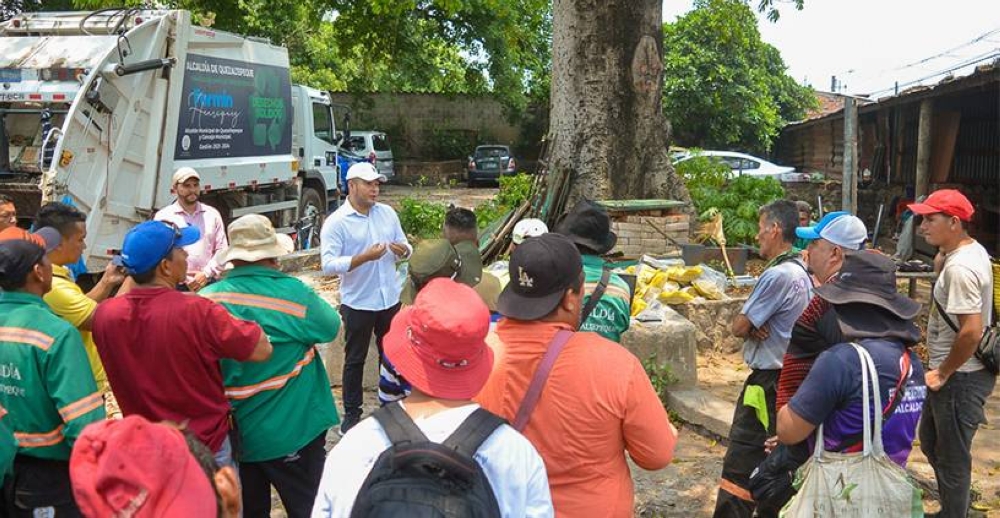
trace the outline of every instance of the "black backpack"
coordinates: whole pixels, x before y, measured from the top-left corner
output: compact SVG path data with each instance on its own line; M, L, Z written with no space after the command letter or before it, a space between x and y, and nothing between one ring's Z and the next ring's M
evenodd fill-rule
M398 403L392 403L378 409L373 415L393 444L380 455L359 491L351 514L352 518L372 517L455 518L499 518L501 514L498 503L486 475L473 456L481 445L505 420L481 408L472 413L442 444L430 442Z

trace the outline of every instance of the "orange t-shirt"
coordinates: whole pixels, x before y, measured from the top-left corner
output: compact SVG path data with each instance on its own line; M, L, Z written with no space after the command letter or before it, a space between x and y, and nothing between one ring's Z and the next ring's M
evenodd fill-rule
M677 434L639 360L620 345L591 332L577 332L568 342L556 361L524 433L542 456L547 470L556 515L568 517L625 517L633 515L634 496L632 480L624 451L641 467L652 470L664 468L672 460ZM571 328L566 323L530 322L502 319L488 341L495 352L495 364L490 378L475 400L482 406L512 422L545 350L558 330Z

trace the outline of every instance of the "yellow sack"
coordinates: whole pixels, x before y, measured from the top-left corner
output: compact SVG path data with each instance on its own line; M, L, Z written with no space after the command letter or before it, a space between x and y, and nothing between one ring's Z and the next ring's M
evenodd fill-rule
M670 292L664 291L658 296L658 300L667 304L683 304L689 302L695 298L692 294L684 290L679 290Z
M691 266L687 267L674 267L668 268L667 273L670 279L671 280L682 283L689 283L698 278L703 273L703 269L699 266Z
M993 281L993 291L994 315L1000 314L1000 259L992 259ZM1000 319L1000 317L996 317L994 318Z
M651 280L649 284L650 286L654 286L659 288L663 288L665 283L669 280L667 272L661 271L656 271Z
M632 303L631 310L631 316L635 317L636 316L646 309L647 305L645 301L640 298L635 298Z
M721 300L724 295L716 283L706 279L695 279L692 283L692 285L699 294L709 300Z

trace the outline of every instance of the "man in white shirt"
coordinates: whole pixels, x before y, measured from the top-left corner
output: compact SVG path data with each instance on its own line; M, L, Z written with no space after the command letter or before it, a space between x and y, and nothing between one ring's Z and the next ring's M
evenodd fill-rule
M215 254L228 247L225 224L218 210L199 201L200 191L200 176L194 168L182 167L175 172L172 179L172 187L178 199L172 204L158 211L154 216L154 220L169 222L180 228L191 226L196 227L202 233L199 241L183 248L188 254L188 273L185 285L190 291L198 291L210 282L217 280L222 268L214 259Z
M489 326L489 311L474 289L446 278L435 278L417 294L414 305L406 307L395 317L385 340L386 355L412 385L412 394L404 401L392 403L348 432L328 455L312 517L349 517L357 504L385 504L384 499L378 499L377 485L367 486L366 480L379 459L392 446L382 422L395 412L406 426L415 425L428 441L439 444L446 441L467 419L486 411L470 400L483 388L493 366L493 353L485 341ZM550 517L554 514L544 462L529 441L507 424L498 424L476 450L473 458L484 474L501 515L505 517ZM403 505L415 495L403 497L393 494ZM359 493L363 485L374 493L366 495ZM488 414L487 418L500 419Z
M341 313L345 331L345 358L342 376L344 415L340 430L343 434L360 421L363 398L362 390L364 366L373 333L381 362L383 338L400 306L401 283L397 280L396 263L409 257L412 251L395 212L390 206L377 202L381 182L387 180L369 163L363 162L351 166L346 176L349 187L348 201L327 218L321 230L321 262L324 275L340 275Z
M934 469L941 497L940 517L965 517L969 509L972 464L971 445L979 425L985 422L984 404L994 387L996 379L974 355L985 326L991 322L993 280L989 256L984 247L968 235L968 224L974 213L974 208L967 198L957 190L946 189L933 192L924 202L909 205L909 209L922 218L920 229L928 244L940 248L935 264L943 264L932 292L933 301L928 324L926 343L929 354L929 369L926 373L927 393L919 429L921 448Z

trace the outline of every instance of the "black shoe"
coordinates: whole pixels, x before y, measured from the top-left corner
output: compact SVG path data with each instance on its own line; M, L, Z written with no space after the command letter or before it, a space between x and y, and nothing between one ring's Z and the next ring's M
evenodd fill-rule
M338 432L340 436L344 436L348 431L360 422L360 415L351 414L346 416L342 422Z

